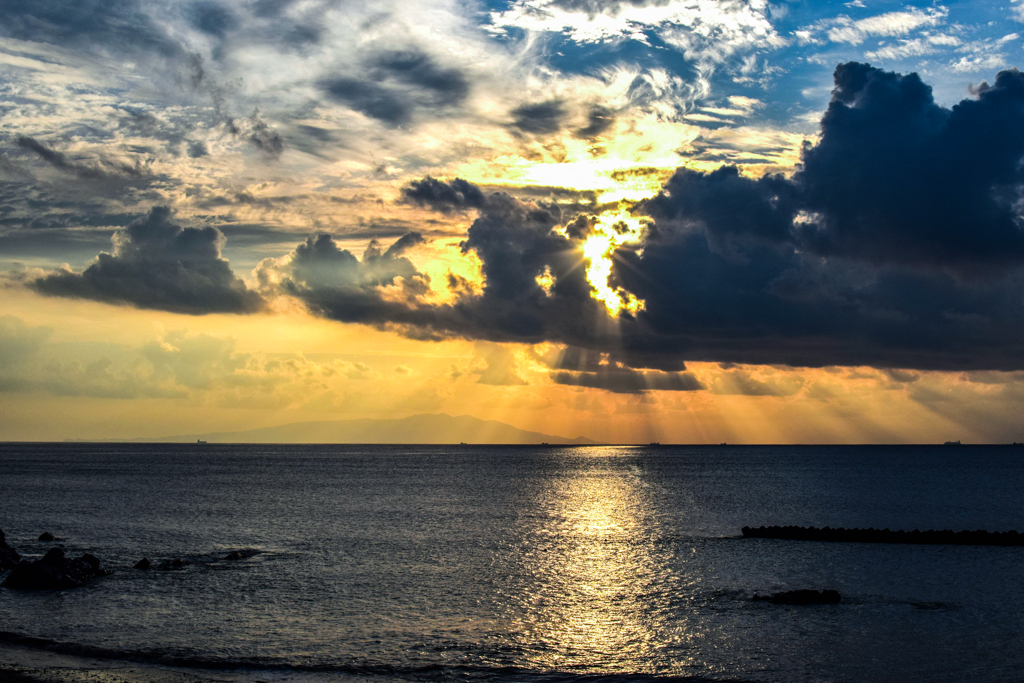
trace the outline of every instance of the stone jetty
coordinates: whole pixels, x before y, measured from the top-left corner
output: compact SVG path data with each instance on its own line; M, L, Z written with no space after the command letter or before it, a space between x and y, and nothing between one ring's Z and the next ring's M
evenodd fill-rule
M922 531L915 529L910 531L868 528L832 528L827 526L822 528L793 526L762 526L754 528L744 526L741 531L744 538L768 538L775 539L844 542L949 545L1024 546L1024 535L1016 531L992 532L982 530L970 531L932 530Z

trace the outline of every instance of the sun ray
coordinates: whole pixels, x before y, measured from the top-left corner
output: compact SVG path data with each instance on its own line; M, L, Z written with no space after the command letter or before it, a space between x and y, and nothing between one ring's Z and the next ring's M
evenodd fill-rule
M588 262L586 273L587 280L593 288L595 298L605 304L608 311L613 317L617 317L623 310L633 315L644 308L644 302L631 293L619 287L610 286L613 263L613 255L616 249L625 244L640 242L647 224L644 219L632 216L621 209L614 213L607 213L599 216L592 232L582 246L583 256Z

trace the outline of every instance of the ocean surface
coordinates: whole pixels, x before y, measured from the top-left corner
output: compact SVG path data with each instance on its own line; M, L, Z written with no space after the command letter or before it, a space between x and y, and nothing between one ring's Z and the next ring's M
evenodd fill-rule
M35 541L44 530L55 534L70 556L89 551L116 573L75 590L36 593L0 588L0 630L58 641L67 651L229 672L241 680L574 682L579 681L1024 681L1024 548L896 545L741 539L740 527L779 524L883 528L1024 530L1024 447L580 447L0 444L0 527L23 556L38 557L55 544ZM799 607L752 601L754 595L802 588L839 590L842 604ZM158 562L178 558L190 563L178 570L132 570L142 556ZM235 550L258 553L240 560L223 559Z

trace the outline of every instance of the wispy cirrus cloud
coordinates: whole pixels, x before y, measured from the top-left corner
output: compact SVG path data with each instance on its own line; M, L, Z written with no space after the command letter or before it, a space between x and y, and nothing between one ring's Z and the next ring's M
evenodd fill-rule
M960 56L951 62L950 67L954 72L967 73L1004 68L1011 64L1006 50L1015 41L1020 40L1020 35L1016 33L1011 33L998 38L986 39L968 42L958 47L956 51Z
M940 34L934 34L912 39L902 40L894 44L887 44L875 50L866 52L865 57L871 60L891 61L902 60L910 58L931 55L949 48L954 48L962 45L963 41L956 36Z
M945 23L948 16L948 10L943 5L924 9L909 7L904 10L886 13L859 19L854 19L847 15L821 20L812 25L798 29L795 33L799 40L806 43L822 44L827 41L855 45L860 45L870 38L903 36L920 29L936 27Z

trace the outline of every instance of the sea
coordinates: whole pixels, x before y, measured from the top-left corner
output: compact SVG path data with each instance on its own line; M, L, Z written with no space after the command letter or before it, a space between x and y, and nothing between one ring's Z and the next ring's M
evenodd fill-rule
M731 681L783 682L876 681L1024 681L1024 548L820 542L741 538L742 526L781 525L1007 531L1024 531L1024 448L1009 446L404 446L67 443L0 445L0 526L12 546L31 559L60 544L70 556L90 552L114 573L75 590L31 592L0 588L0 629L7 639L28 635L54 651L221 674L240 681L580 683L584 682ZM752 600L756 596L797 589L838 590L841 604L796 606ZM132 569L143 556L154 564L181 559L179 568ZM36 540L43 531L57 536L56 543Z

